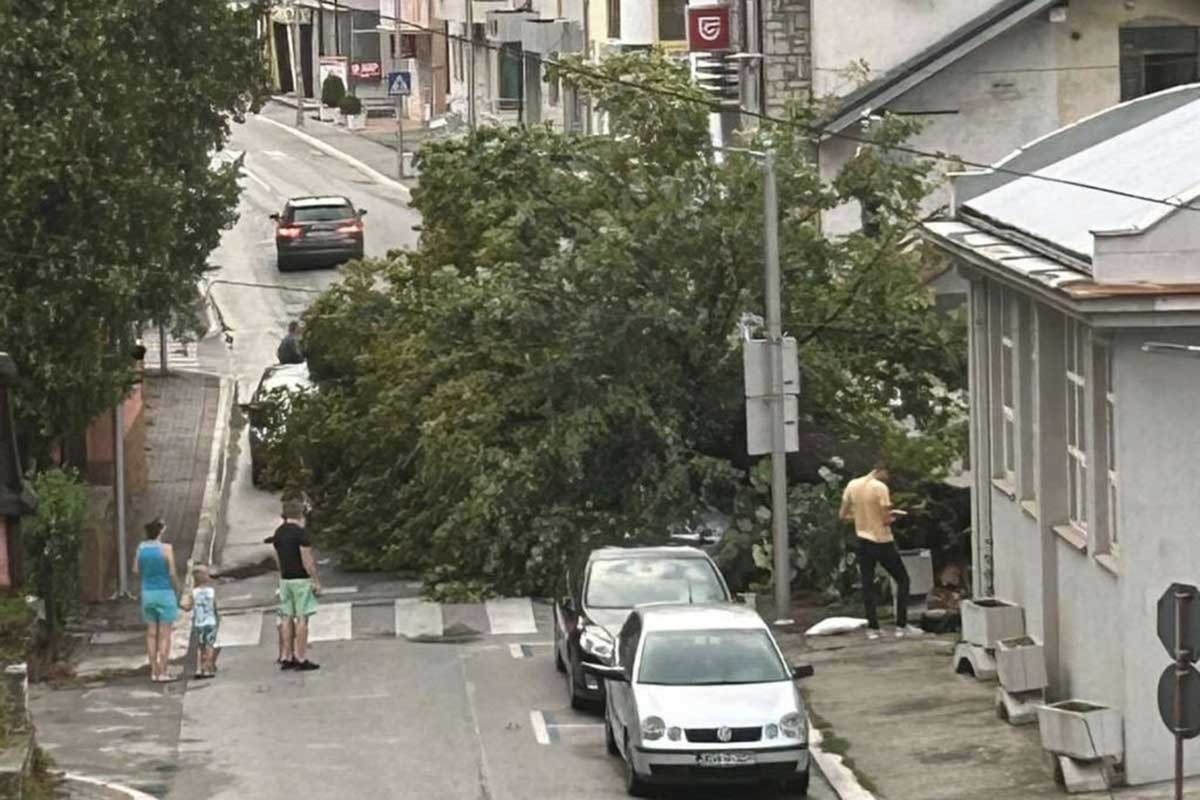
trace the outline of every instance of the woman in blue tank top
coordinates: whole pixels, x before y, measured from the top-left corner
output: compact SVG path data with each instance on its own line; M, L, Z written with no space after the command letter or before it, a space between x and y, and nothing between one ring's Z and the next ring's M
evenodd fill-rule
M146 540L139 545L134 565L134 572L141 577L141 608L143 619L147 625L146 643L152 682L166 682L171 680L168 674L168 663L172 637L172 627L180 612L177 599L178 583L172 545L160 541L166 526L159 517L145 525Z

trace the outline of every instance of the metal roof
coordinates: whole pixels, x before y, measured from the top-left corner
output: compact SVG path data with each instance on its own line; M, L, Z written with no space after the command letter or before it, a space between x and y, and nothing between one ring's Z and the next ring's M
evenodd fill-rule
M746 606L727 604L672 604L639 606L635 611L643 618L643 631L674 631L722 629L766 629L766 624L756 611Z
M1162 199L1194 196L1200 181L1200 101L1192 101L1064 157L1037 170L1033 174ZM1163 204L1021 176L962 204L967 217L973 212L1005 228L1012 229L1089 260L1094 254L1094 232L1140 231L1175 212ZM1119 117L1130 104L1104 112Z

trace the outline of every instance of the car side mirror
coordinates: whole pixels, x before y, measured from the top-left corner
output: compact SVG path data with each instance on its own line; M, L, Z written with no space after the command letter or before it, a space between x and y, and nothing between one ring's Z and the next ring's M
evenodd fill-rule
M358 212L359 217L366 216L368 212L364 209L361 209Z
M794 680L798 680L811 677L814 675L814 669L812 665L808 664L804 664L802 665L794 665L792 668L792 677Z
M602 680L607 680L615 682L626 683L628 679L622 666L618 665L603 665L584 661L583 664L584 672Z
M276 221L280 221L280 214L276 213L273 213L269 215L269 219Z

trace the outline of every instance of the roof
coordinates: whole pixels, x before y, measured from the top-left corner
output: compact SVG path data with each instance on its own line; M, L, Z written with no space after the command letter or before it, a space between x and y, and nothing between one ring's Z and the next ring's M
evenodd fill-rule
M635 610L642 618L644 631L704 630L717 629L763 629L767 626L756 611L745 606L726 604L693 605L689 604L640 606Z
M284 388L290 391L296 391L306 389L312 386L312 382L307 363L298 364L279 364L267 368L264 372L260 385L262 391L268 392L278 388Z
M1139 232L1153 226L1177 211L1164 204L1040 179L1049 178L1102 187L1145 197L1171 199L1178 203L1191 203L1200 192L1200 98L1128 127L1121 125L1121 116L1139 102L1120 105L1088 120L1092 124L1109 121L1116 133L1062 157L1032 172L1036 177L1018 177L962 203L963 216L976 215L1090 262L1095 251L1095 234L1110 235ZM1196 92L1197 86L1173 90L1179 93ZM1004 166L1019 155L1015 154L996 166ZM1029 146L1035 148L1048 137Z
M962 58L988 42L1040 12L1060 2L1060 0L1004 0L905 61L843 97L829 116L826 128L832 132L840 132Z
M668 545L664 546L636 547L607 546L591 551L590 560L609 560L635 558L660 558L664 557L685 558L708 558L704 552L696 548L684 545Z
M346 205L352 205L349 199L343 196L303 196L290 198L288 202L293 208L316 207Z

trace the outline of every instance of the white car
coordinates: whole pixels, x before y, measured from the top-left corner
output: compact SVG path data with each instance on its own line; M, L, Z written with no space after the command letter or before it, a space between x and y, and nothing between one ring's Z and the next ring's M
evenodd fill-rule
M613 666L586 664L585 669L606 681L605 732L608 751L624 758L626 789L631 796L642 796L650 784L701 785L750 782L772 783L797 796L806 796L809 779L808 719L796 681L812 674L811 666L789 667L767 624L752 609L731 605L670 605L640 606L632 611L617 640L617 664Z

